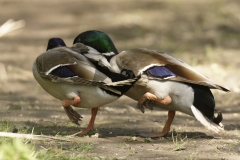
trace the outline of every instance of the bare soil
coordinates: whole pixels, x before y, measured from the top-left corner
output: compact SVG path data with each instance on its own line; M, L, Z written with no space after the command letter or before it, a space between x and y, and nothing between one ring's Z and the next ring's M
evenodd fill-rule
M0 25L11 18L18 20L22 19L26 21L25 27L0 38L0 116L2 120L8 120L18 129L28 129L30 134L34 126L34 134L55 135L63 136L72 134L86 127L90 118L90 110L75 109L84 117L80 127L75 125L71 124L64 112L60 102L52 97L41 88L32 76L31 69L33 62L38 55L45 51L48 39L52 37L60 37L64 39L67 45L71 45L74 38L83 31L94 29L104 31L110 35L118 49L121 50L138 47L145 47L167 52L185 61L217 83L229 88L233 91L227 94L220 91L213 91L216 102L216 108L222 111L224 117L225 133L218 135L207 130L194 118L181 113L177 113L168 136L156 139L147 139L136 137L139 131L161 131L167 117L167 111L148 111L143 114L135 108L136 102L124 96L118 100L101 108L97 117L94 130L88 136L71 138L69 142L62 142L64 147L77 145L81 143L91 143L94 147L87 154L100 158L119 159L199 159L230 159L235 160L240 159L240 103L239 94L240 88L239 74L240 58L239 52L240 30L240 16L239 1L142 1L47 1L22 1L0 1ZM178 142L173 142L172 136L178 136Z

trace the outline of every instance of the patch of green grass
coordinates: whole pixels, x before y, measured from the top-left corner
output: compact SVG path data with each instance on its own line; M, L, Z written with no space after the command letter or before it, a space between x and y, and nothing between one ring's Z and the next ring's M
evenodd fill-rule
M123 141L127 142L131 142L138 141L137 137L133 136L133 137L124 138L126 139Z
M1 143L0 148L0 159L5 160L37 160L36 156L37 156L36 152L34 151L34 147L32 147L28 145L22 141L18 139L9 139L8 137L8 141L5 141Z
M184 160L197 160L196 156L193 155L196 153L192 153L189 157Z
M93 158L93 157L89 155L89 156L82 153L70 153L66 151L63 151L59 149L50 149L52 148L48 149L42 150L37 153L37 158L39 158L41 160L60 160L58 159L65 160L92 160Z
M94 156L94 160L126 160L123 158L111 158L111 159L107 157L102 157L96 156L95 158Z
M20 129L16 128L15 125L14 125L8 121L6 120L0 120L0 131L3 132L8 132L19 133L17 132L22 133L27 133L28 129L24 127Z
M126 160L126 158L114 158L111 160Z
M79 144L75 145L70 145L66 148L64 143L56 143L48 145L47 142L32 141L26 141L18 139L7 138L3 138L1 139L0 150L0 160L60 160L58 159L65 160L90 160L94 159L94 157L86 153L91 150L93 148L92 144L88 143ZM48 146L47 148L43 146L44 145ZM38 147L38 149L34 148Z
M150 143L152 141L150 137L148 137L144 139L145 144L146 143Z
M173 131L172 134L172 140L174 144L174 148L173 149L174 151L178 151L185 150L186 149L185 145L186 147L187 141L183 141L187 138L186 137L183 139L181 138L181 134L177 134L176 136L173 135Z
M89 160L93 159L93 156L87 155L86 151L87 152L91 151L93 148L93 144L89 143L78 144L72 145L67 145L63 143L57 143L57 146L51 146L47 148L41 146L41 150L38 153L38 158L42 160L59 160L57 159L66 160L64 159L69 160Z
M13 132L11 131L15 128L14 127L10 122L5 120L1 120L0 123L0 130L3 132Z
M55 142L47 140L35 141L33 140L19 139L0 137L0 160L60 160L58 159L65 160L91 160L95 158L91 155L88 155L87 152L91 151L93 148L93 144L89 143L73 144L67 144L59 141ZM0 123L0 130L4 132L13 132L15 128L15 126L8 121L1 120ZM31 132L32 135L35 130L34 126L30 132L30 129L25 129L19 130L16 132L21 133L27 133ZM57 136L60 133L56 133Z
M80 145L76 145L69 147L69 150L83 151L84 152L91 151L93 148L93 144L89 143L84 143Z

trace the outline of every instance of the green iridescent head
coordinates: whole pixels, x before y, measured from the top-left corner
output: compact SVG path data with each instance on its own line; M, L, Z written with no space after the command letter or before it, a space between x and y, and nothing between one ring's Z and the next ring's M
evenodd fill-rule
M118 52L114 44L108 35L103 32L94 30L90 30L92 31L87 31L80 34L75 38L73 44L78 43L83 43L83 44L91 47L95 49L101 53L106 53L115 52L113 53L118 54Z

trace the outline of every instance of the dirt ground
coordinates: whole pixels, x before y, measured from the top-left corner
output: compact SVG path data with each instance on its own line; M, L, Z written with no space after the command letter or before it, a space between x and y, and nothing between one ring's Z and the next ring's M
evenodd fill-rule
M89 136L72 138L63 146L74 145L81 143L90 143L93 147L87 154L99 158L141 160L150 159L228 159L235 160L240 159L240 101L239 97L240 87L239 77L240 57L239 51L240 47L240 1L234 1L161 1L53 1L49 2L39 1L0 1L0 25L9 19L26 21L26 26L21 29L12 32L0 38L0 116L2 120L7 120L14 124L17 129L28 128L30 133L34 126L34 134L54 135L58 134L62 136L72 134L86 127L90 117L90 110L75 109L84 117L80 127L70 123L61 106L60 102L52 97L39 86L32 75L31 69L33 62L38 55L45 51L48 39L52 37L60 37L64 39L67 45L71 45L74 38L81 32L94 29L103 31L110 35L119 50L140 47L155 49L169 53L185 61L218 84L228 88L233 92L227 93L213 90L216 102L216 108L222 111L224 118L225 132L218 135L207 130L194 118L181 113L177 113L168 136L163 138L153 139L147 139L136 137L139 131L161 131L167 117L167 111L148 111L143 114L135 108L136 102L125 96L116 101L101 108L97 117L94 129ZM172 132L174 137L178 137L178 142L173 143Z

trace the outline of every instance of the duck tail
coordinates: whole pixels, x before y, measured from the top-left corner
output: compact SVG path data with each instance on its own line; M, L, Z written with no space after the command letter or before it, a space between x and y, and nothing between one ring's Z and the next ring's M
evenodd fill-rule
M191 108L191 109L193 113L193 114L197 120L201 123L208 129L213 131L214 132L219 133L224 130L223 126L220 122L222 121L222 116L221 112L217 111L218 113L217 117L214 117L212 121L210 120L201 113L196 107L192 105Z
M212 120L214 123L222 127L223 127L222 123L221 122L223 119L222 113L220 111L216 110L215 109L215 113L217 113L217 115L215 118L215 114Z

